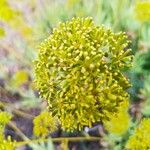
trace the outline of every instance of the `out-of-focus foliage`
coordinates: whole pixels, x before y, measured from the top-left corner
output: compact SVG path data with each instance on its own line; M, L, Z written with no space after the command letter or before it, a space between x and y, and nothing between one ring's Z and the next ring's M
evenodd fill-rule
M150 52L149 51L145 53L141 53L141 52L136 55L134 63L134 68L135 70L134 71L139 74L144 74L142 75L147 76L150 72L150 67L149 69L150 64L149 59L150 61Z
M149 98L150 94L150 75L146 76L148 77L145 77L144 87L141 91L141 92L144 96L145 100L142 108L142 114L146 117L150 117L150 96Z
M4 37L5 36L5 32L3 28L1 26L0 29L0 37Z
M33 150L55 150L53 144L53 143L50 138L47 143L43 143L45 142L38 144L29 144L29 145L32 149Z
M0 21L4 22L9 24L9 26L16 29L24 36L29 36L27 35L31 34L32 30L30 26L26 23L25 24L25 20L24 20L22 12L18 9L14 7L14 9L11 5L8 0L1 0L0 3Z

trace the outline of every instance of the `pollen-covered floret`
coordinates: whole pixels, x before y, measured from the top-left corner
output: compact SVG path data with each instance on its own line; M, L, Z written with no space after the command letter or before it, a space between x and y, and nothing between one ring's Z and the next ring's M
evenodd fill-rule
M128 47L129 42L125 33L114 33L109 29L107 29L102 26L96 26L91 18L73 18L72 20L64 23L60 23L58 27L54 29L52 34L41 44L38 58L35 62L35 81L38 89L39 89L41 97L47 99L49 104L49 108L53 115L53 116L57 116L63 129L67 131L80 130L86 126L91 127L93 123L100 121L109 120L111 114L118 111L118 108L123 101L128 101L128 93L125 91L130 85L126 77L123 75L122 70L131 66L132 57L130 53L131 51Z
M34 135L44 137L48 136L48 134L54 132L57 128L56 124L56 120L52 117L51 113L44 111L46 112L43 112L39 115L35 117L33 121L34 125L33 131L34 133Z

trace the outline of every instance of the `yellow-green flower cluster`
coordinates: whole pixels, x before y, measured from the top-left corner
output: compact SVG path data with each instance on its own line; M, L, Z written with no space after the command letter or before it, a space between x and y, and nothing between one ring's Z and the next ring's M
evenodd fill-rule
M11 115L9 113L5 112L0 112L0 141L3 140L4 136L3 133L4 135L4 129L6 124L10 121L11 117Z
M18 12L12 9L9 5L8 1L6 0L1 0L0 3L1 8L0 11L0 20L3 21L8 21L12 19L19 14L18 13Z
M4 129L6 124L10 121L11 117L11 115L9 113L5 112L0 112L0 150L15 150L15 145L16 143L11 141L11 139L9 136L8 139L5 139L4 134Z
M149 0L146 0L142 1L138 1L135 6L135 11L136 17L139 21L144 22L150 21L150 1Z
M102 26L96 26L91 18L73 18L72 20L65 23L60 23L58 27L54 29L52 34L41 44L38 58L35 62L35 70L36 84L41 96L42 97L48 100L50 110L54 116L57 116L63 129L68 131L79 130L83 129L83 127L87 126L91 127L93 123L100 121L109 120L111 114L117 112L121 103L128 100L128 95L125 90L130 86L128 81L121 71L123 69L131 66L131 61L132 57L128 48L128 44L129 42L125 33L114 33L109 29L107 29Z
M10 121L11 117L11 115L9 113L5 112L0 112L0 125L4 126Z
M34 127L33 129L34 135L38 136L45 137L50 133L55 131L57 129L56 124L56 120L52 117L51 113L47 112L42 112L41 114L34 118L33 123L34 123Z
M130 121L130 117L128 113L127 112L128 108L128 104L126 103L124 104L122 104L118 110L118 112L111 115L110 120L105 122L104 123L105 128L107 129L109 133L111 133L119 135L123 135L128 130Z
M0 142L0 150L15 150L16 144L15 140L14 142L12 142L10 137L9 136L7 140L5 140L5 139L1 141Z
M143 119L140 124L138 128L136 129L134 134L130 137L128 143L127 142L126 148L129 150L149 150L150 148L150 119Z

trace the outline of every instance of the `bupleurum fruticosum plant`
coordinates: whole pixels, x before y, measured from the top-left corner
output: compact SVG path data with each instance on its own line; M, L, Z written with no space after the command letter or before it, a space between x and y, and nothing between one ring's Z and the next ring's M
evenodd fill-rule
M48 100L49 108L53 116L57 117L63 130L67 131L80 130L86 126L91 127L96 122L109 120L112 114L118 112L118 108L123 104L128 102L129 94L125 91L130 85L128 81L122 72L122 70L131 66L132 57L128 48L129 42L125 33L114 33L109 29L107 29L102 26L95 26L91 18L73 18L72 20L65 23L60 23L58 27L54 29L52 34L41 44L38 58L35 62L35 70L36 84L42 98Z

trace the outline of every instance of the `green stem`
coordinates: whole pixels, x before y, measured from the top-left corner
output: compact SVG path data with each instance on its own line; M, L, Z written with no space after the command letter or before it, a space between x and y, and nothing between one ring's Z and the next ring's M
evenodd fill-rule
M100 140L100 137L61 137L59 138L51 138L52 142L58 142L67 141L74 142L86 140L87 141L96 141ZM48 139L38 139L34 140L31 140L19 142L17 142L17 146L19 146L27 144L36 143L43 142L47 142L50 140Z

